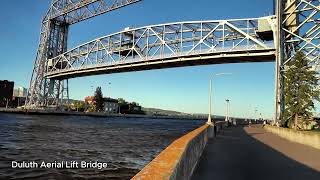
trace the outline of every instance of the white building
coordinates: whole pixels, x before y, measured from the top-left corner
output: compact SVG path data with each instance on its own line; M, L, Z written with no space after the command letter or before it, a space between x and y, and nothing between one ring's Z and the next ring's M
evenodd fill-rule
M14 89L13 94L14 97L26 97L27 95L27 89L23 87L18 87L20 88Z
M104 104L105 112L112 113L117 113L119 108L118 100L110 98L104 98Z

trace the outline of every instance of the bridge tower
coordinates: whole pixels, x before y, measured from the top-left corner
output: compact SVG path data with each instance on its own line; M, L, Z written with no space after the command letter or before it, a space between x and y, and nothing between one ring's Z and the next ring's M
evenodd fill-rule
M50 79L44 78L48 68L53 63L48 60L63 53L67 50L68 32L70 25L72 25L85 20L128 5L141 1L142 0L52 0L50 7L43 19L41 27L39 45L36 58L34 63L30 86L26 102L26 108L35 108L51 106L59 107L64 99L69 99L68 86L68 80ZM66 66L66 64L55 64L55 66L60 67Z
M284 73L287 68L286 64L292 60L297 52L299 51L303 52L311 65L317 70L320 62L320 11L320 0L277 0L276 8L276 12L278 28L277 37L275 42L277 51L276 57L276 120L279 120L282 116L285 107L284 88L284 80L285 78Z

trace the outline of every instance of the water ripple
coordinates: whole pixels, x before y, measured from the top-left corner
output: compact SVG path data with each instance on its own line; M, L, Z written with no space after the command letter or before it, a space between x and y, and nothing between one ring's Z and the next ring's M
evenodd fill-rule
M174 140L179 137L202 124L202 121L156 119L114 118L101 118L70 116L32 116L5 114L0 114L0 179L129 179L134 175ZM109 163L107 169L42 169L11 169L11 161L25 162L36 161L34 162L75 161L96 161Z

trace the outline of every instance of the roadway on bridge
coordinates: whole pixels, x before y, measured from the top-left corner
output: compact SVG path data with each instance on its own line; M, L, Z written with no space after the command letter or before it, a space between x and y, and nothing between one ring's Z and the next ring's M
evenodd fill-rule
M288 141L280 137L267 132L257 125L253 127L233 127L228 129L224 129L216 138L212 138L208 143L206 148L203 153L199 163L195 170L192 179L195 180L210 180L214 179L221 180L252 180L279 180L301 180L305 179L312 180L320 180L320 150Z

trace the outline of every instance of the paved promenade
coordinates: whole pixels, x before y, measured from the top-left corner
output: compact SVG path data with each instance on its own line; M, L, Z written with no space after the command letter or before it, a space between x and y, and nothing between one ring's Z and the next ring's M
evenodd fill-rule
M255 126L253 127L233 127L228 129L224 129L222 133L209 141L206 148L203 153L199 163L192 177L193 180L211 180L215 179L220 180L278 180L320 180L320 150L299 144L291 142L265 131L260 126Z

